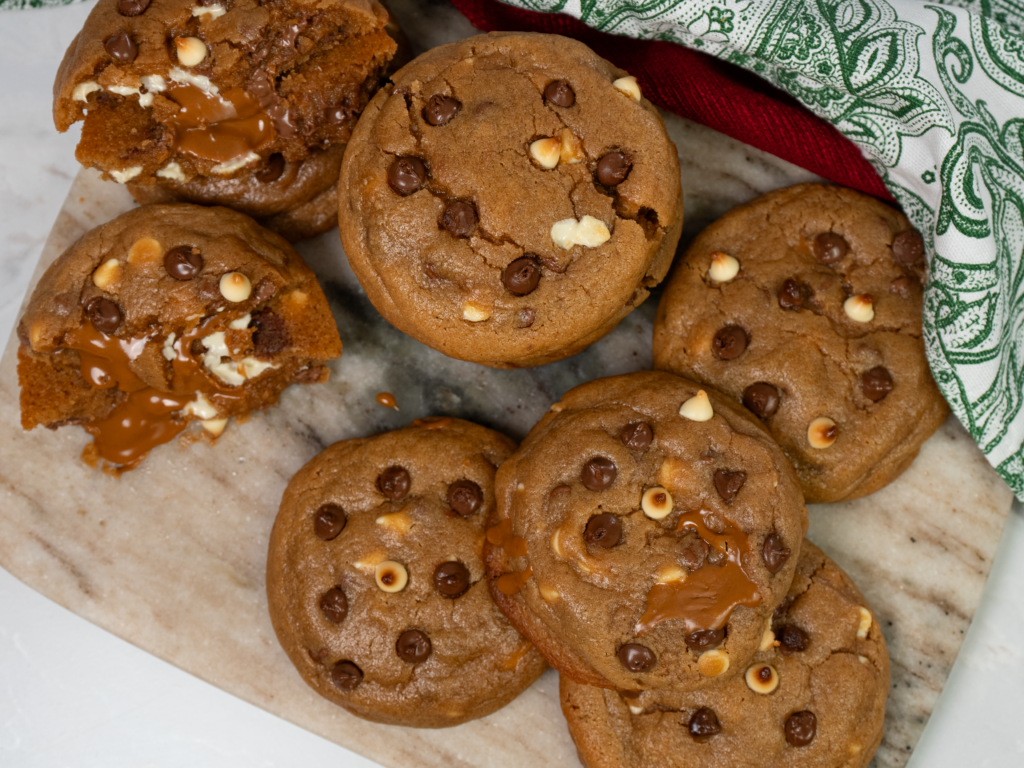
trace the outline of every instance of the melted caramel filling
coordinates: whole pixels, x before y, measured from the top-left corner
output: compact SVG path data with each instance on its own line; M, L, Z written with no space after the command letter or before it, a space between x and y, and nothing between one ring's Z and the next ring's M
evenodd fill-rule
M693 530L712 547L727 557L725 564L719 567L706 563L698 570L690 572L685 580L654 584L648 593L646 610L636 625L637 636L645 634L662 622L673 619L683 619L687 635L698 630L720 629L726 624L733 610L738 606L754 607L761 603L761 596L756 585L749 577L743 568L743 558L750 555L748 535L728 520L723 534L716 534L707 527L703 512L692 512L681 515L676 531Z
M488 542L497 547L503 548L509 557L525 557L527 553L527 543L525 539L514 534L511 520L506 519L487 530L486 537ZM496 588L505 595L513 595L519 592L532 575L532 565L528 565L524 571L504 574L497 579L495 583Z
M94 388L105 389L116 387L128 395L103 418L91 422L84 427L93 437L96 451L101 458L126 470L135 468L154 447L168 442L186 428L189 417L177 413L201 393L213 404L225 405L242 398L237 390L222 385L208 377L188 354L192 341L202 335L199 329L185 335L174 344L176 355L172 363L174 388L180 392L164 392L148 385L131 370L130 364L140 356L146 344L154 340L154 335L130 339L121 339L100 333L90 323L66 335L63 346L78 351L81 357L81 374Z
M276 136L272 121L254 97L240 87L215 95L190 84L176 84L167 89L167 96L182 108L170 121L175 133L174 146L176 150L219 163L227 163L244 157L271 142Z
M521 590L532 575L532 566L528 566L524 571L504 574L497 579L495 584L498 590L503 594L510 596L516 594Z

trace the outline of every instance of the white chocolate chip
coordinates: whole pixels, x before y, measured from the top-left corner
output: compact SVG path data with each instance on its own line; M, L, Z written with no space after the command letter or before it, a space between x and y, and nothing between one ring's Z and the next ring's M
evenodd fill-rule
M608 241L611 236L609 229L601 220L589 215L585 215L578 221L572 218L558 221L552 227L550 233L553 242L560 247L567 250L576 245L587 247L597 247Z
M126 97L132 95L142 95L139 88L124 86L110 86L106 89L110 92Z
M754 664L747 669L745 675L745 680L749 688L756 693L766 695L771 693L779 686L779 676L775 668L770 665L761 663L763 664Z
M193 17L201 17L207 15L209 15L211 19L216 19L226 14L226 11L222 5L217 4L206 6L193 6L191 10Z
M652 519L659 520L664 518L671 513L673 506L673 500L671 494L664 487L656 486L645 491L642 497L641 506L643 511L646 516Z
M552 412L557 413L561 412L565 408L560 402L556 402L548 409Z
M194 75L175 66L170 72L168 76L174 82L181 84L188 84L196 86L205 92L215 95L219 94L219 88L211 82L207 76L203 75ZM145 84L147 78L143 77L143 83Z
M672 583L685 581L688 575L684 569L675 565L669 565L662 568L658 573L658 583Z
M134 166L123 170L117 171L118 170L109 171L109 174L117 183L124 184L138 176L142 171L142 166Z
M239 272L231 272L223 274L220 279L219 286L221 295L227 300L234 303L238 303L246 300L251 296L252 286L248 277Z
M193 67L199 64L206 58L208 51L206 44L200 39L196 37L175 37L174 41L177 51L178 60L181 65L188 67Z
M548 169L553 169L558 165L561 152L561 143L558 139L552 138L544 138L532 142L530 146L530 155L541 168Z
M869 293L852 296L845 300L843 305L844 311L848 317L856 322L865 323L871 322L874 318L873 298Z
M730 663L730 659L728 653L720 648L703 652L698 659L698 670L700 674L706 677L715 677L724 673L728 670Z
M740 262L733 256L717 251L712 254L712 260L708 271L708 275L711 280L722 283L730 281L735 278L738 273L740 268Z
M101 91L103 89L98 83L91 81L78 84L73 90L72 99L75 101L87 102L89 93L90 94L97 91Z
M194 416L203 420L214 420L218 415L218 410L206 399L202 393L197 393L195 401L188 402L182 410L183 415L188 416Z
M156 171L156 176L174 181L182 182L186 180L185 174L183 172L180 165L176 162L172 161L163 168Z
M165 359L172 362L178 354L174 348L174 344L176 337L175 333L171 332L166 338L162 347L162 354Z
M219 437L225 429L228 422L228 418L219 418L217 419L212 419L202 420L200 423L203 429L205 430L214 437Z
M696 395L690 398L683 403L679 410L679 415L690 420L698 422L702 422L710 420L714 415L712 406L705 390L699 390Z
M141 77L142 86L151 94L156 93L160 93L166 90L166 80L160 75L146 75Z
M562 559L565 559L565 555L560 543L560 528L554 531L550 540L550 546L555 555Z
M808 428L807 435L808 442L812 448L819 449L824 449L828 448L836 441L838 434L838 430L835 422L831 419L827 417L818 417L812 421Z
M481 322L490 318L491 314L490 308L478 303L471 301L467 301L463 307L463 319L472 322Z
M766 651L772 648L775 642L775 633L769 628L767 628L764 633L759 648L760 651Z
M579 138L574 135L571 130L567 128L563 128L560 133L560 161L567 164L579 164L585 159L582 144Z
M365 573L373 572L378 564L382 563L386 558L386 554L379 551L375 551L352 563L353 567Z
M225 162L212 167L211 172L220 175L229 175L249 165L255 161L259 160L259 155L250 151L245 155L230 161Z
M239 386L249 379L257 377L266 370L276 368L276 365L248 356L237 362L231 361L221 362L223 357L230 357L230 351L226 344L225 333L221 331L210 334L200 340L207 351L203 358L203 365L215 376L223 382L231 386Z
M251 314L247 314L229 323L229 328L235 330L243 330L249 327L251 319Z
M860 616L860 620L857 632L857 637L860 639L866 639L873 622L872 614L866 607L859 607Z
M630 704L627 704L628 708L633 715L641 715L644 711L644 707L641 707Z
M517 489L516 487L517 492L521 492L525 491L525 485L521 482L517 484Z
M406 568L400 563L393 561L383 561L375 567L375 579L378 587L382 590L389 593L396 593L402 591L408 583L408 574Z
M625 76L614 81L613 86L622 93L638 102L641 100L641 90L635 77L631 76Z
M560 592L556 589L548 585L540 584L538 589L543 599L548 602L554 602L560 598Z
M107 291L120 279L121 269L118 259L113 258L106 261L98 267L93 273L92 278L95 285L102 290Z
M375 523L384 527L392 532L401 536L406 534L411 530L412 524L412 518L403 510L401 511L376 517Z
M163 253L163 249L159 241L148 237L144 237L134 242L129 251L127 259L130 264L138 265L155 262L159 260Z

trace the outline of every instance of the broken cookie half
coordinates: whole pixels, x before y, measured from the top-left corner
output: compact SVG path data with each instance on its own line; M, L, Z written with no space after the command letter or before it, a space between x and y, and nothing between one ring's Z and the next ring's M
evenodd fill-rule
M251 218L227 209L177 204L143 206L89 232L60 256L41 278L18 328L22 427L81 425L95 438L83 453L83 459L124 470L136 467L152 449L182 433L197 420L208 433L219 437L228 420L275 404L288 384L326 382L329 372L325 363L341 355L341 341L325 297L312 272L285 239L259 226Z

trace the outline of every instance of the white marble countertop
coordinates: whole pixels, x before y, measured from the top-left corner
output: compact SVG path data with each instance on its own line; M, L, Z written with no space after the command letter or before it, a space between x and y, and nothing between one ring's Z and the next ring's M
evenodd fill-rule
M228 768L293 765L371 768L374 764L245 703L154 658L39 596L0 568L0 765L11 768L188 766ZM5 71L6 98L0 119L0 337L7 339L40 250L77 168L73 153L78 134L56 135L50 119L50 90L57 63L90 9L88 4L63 8L0 13L0 71ZM1019 587L1024 580L1024 519L1019 503L1011 513L985 596L936 711L910 763L912 768L1024 765L1024 737L1017 722L1024 705L1024 593Z

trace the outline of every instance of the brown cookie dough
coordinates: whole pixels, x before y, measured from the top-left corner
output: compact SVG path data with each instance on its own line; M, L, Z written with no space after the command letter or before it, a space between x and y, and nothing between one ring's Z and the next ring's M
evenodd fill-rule
M498 508L488 532L485 556L494 599L512 622L563 675L582 683L625 690L658 689L693 690L740 673L761 644L767 621L786 595L807 523L806 511L793 468L761 425L727 397L669 373L646 372L591 381L568 392L533 429L518 451L499 470L496 483Z
M293 163L307 159L314 151L347 142L359 114L376 89L397 46L385 29L390 17L376 0L275 1L243 0L100 0L66 53L54 85L54 121L60 132L84 119L77 155L80 162L119 182L188 184L198 177L222 180L247 177L266 168L276 154Z
M747 405L762 420L795 465L807 502L833 502L865 496L889 483L908 467L921 446L950 413L928 369L922 337L922 286L925 268L921 238L903 215L873 198L841 187L807 184L772 192L733 210L701 233L672 274L659 307L654 333L654 366L708 383Z
M507 437L471 423L446 417L417 421L402 430L334 444L296 473L285 493L271 538L267 572L267 586L271 618L280 643L305 681L322 696L371 721L418 727L447 727L492 713L512 700L535 680L546 666L542 657L501 615L488 593L481 553L487 518L494 506L494 470L516 447Z
M634 80L579 42L556 36L519 33L493 33L434 48L399 71L367 107L347 149L342 171L339 222L348 260L376 308L401 331L450 356L497 367L534 366L576 353L614 328L665 277L683 225L677 153L655 108L641 97Z
M583 764L589 768L718 768L722 766L760 768L865 768L881 742L890 675L889 660L880 626L851 580L812 543L804 541L790 594L773 619L773 632L765 637L765 646L740 675L708 689L689 693L648 691L628 698L617 692L578 684L563 675L560 682L562 709Z
M328 379L326 361L341 356L341 343L328 304L314 276L294 249L281 237L258 226L252 219L228 209L178 204L143 206L87 233L52 264L37 285L18 330L22 344L18 351L22 427L82 424L95 438L82 457L130 470L154 447L170 441L196 419L215 437L223 431L228 418L271 406L291 382L314 383Z
M273 155L260 172L231 179L217 179L198 176L187 182L146 185L128 184L128 189L136 200L144 204L164 202L190 202L207 205L223 205L251 216L262 226L281 235L292 242L308 239L327 231L337 225L337 182L345 145L337 145L323 151L314 152L304 161L290 163L280 154Z

